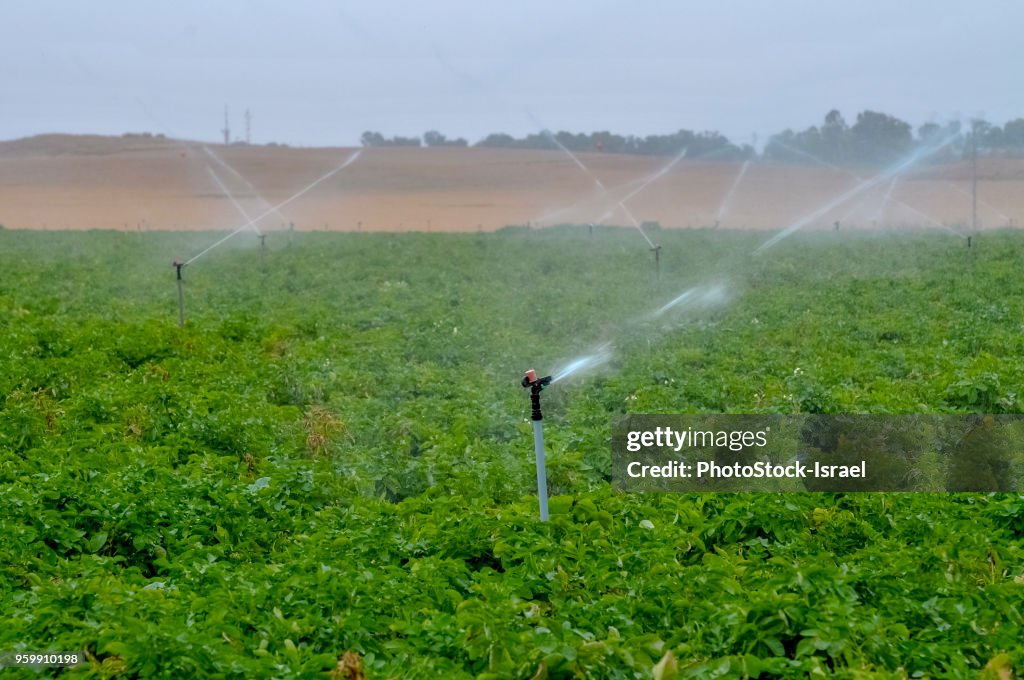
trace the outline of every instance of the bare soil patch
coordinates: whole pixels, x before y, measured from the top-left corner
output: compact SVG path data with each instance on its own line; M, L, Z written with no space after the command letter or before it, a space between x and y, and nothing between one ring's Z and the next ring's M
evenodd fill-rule
M262 214L268 205L282 202L342 162L355 149L209 145L209 150L235 168L241 177L218 164L199 144L158 138L46 135L0 143L0 224L10 228L47 229L204 230L236 228L245 222L237 207L212 178L212 168L248 215ZM629 226L632 219L617 203L669 162L670 158L594 153L579 156L606 189L602 191L593 180L561 152L464 148L375 148L363 150L360 159L262 223L263 229L277 229L292 221L297 229L352 231L488 231L512 224L602 223ZM740 163L685 160L625 203L636 221L656 221L664 227L781 228L817 210L877 171L869 169L840 169L753 161L727 206L722 204L740 169ZM971 167L966 163L924 167L875 187L813 219L810 228L831 228L837 220L845 228L888 226L961 227L971 224ZM983 228L1019 224L1024 214L1024 159L983 159L979 171L979 222Z

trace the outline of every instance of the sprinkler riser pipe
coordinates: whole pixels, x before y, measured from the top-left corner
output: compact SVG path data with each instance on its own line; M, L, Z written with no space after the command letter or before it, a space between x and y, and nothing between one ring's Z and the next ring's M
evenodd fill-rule
M549 517L548 504L548 497L546 479L546 464L543 435L543 427L541 419L533 419L533 425L535 449L539 511L540 521L548 521Z
M552 376L538 378L536 373L533 369L527 370L520 384L531 389L531 419L533 424L539 509L541 521L548 521L548 503L546 477L546 461L544 448L542 424L543 418L540 401L540 395L543 389L552 382Z
M179 327L184 327L185 319L183 284L183 280L179 277L177 280L178 297L179 307Z

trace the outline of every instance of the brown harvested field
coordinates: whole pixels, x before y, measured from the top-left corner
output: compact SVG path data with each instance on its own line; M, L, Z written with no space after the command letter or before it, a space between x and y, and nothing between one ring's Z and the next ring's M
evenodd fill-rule
M255 217L272 204L281 203L345 160L355 149L209 145L209 149L239 171L236 176L195 143L146 138L49 135L0 143L0 224L10 228L44 229L223 230L244 225L239 207ZM357 161L260 223L264 229L275 229L292 220L298 229L365 231L489 231L511 224L547 225L564 222L630 225L630 216L617 204L670 162L671 158L590 153L579 157L606 188L605 192L562 152L463 148L374 148L364 150ZM810 214L858 184L856 173L868 178L870 170L846 171L811 165L788 165L753 161L727 204L722 205L740 170L741 163L685 160L625 202L637 221L656 221L665 227L725 227L779 229ZM808 226L824 228L839 220L848 228L882 225L964 226L971 222L971 168L967 162L921 169L881 183L813 219ZM983 159L979 171L979 221L982 228L1019 224L1024 216L1024 159ZM237 207L216 183L211 168L237 200Z

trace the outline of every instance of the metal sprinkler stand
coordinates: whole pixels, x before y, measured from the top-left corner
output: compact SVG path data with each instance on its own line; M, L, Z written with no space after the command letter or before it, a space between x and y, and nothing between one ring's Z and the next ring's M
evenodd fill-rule
M186 264L186 262L179 260L175 260L172 264L176 270L176 276L179 307L179 327L183 327L185 322L184 302L183 283L182 269Z
M663 247L659 244L657 244L650 249L654 253L656 269L656 279L660 281L660 255Z
M531 400L532 412L531 417L533 424L536 461L537 482L540 518L541 521L547 521L549 517L548 508L548 499L546 479L546 466L542 426L543 417L540 402L540 394L544 387L550 384L552 380L551 376L538 378L535 370L529 369L525 374L521 382L522 387L531 389Z

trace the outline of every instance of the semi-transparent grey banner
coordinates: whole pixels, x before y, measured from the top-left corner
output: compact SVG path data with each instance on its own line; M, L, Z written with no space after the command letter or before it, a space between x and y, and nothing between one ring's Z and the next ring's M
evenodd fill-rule
M881 415L747 415L725 414L664 415L636 414L622 417L614 423L612 443L613 483L618 490L628 492L776 491L811 492L864 491L980 492L997 491L1020 492L1024 487L1024 415Z

